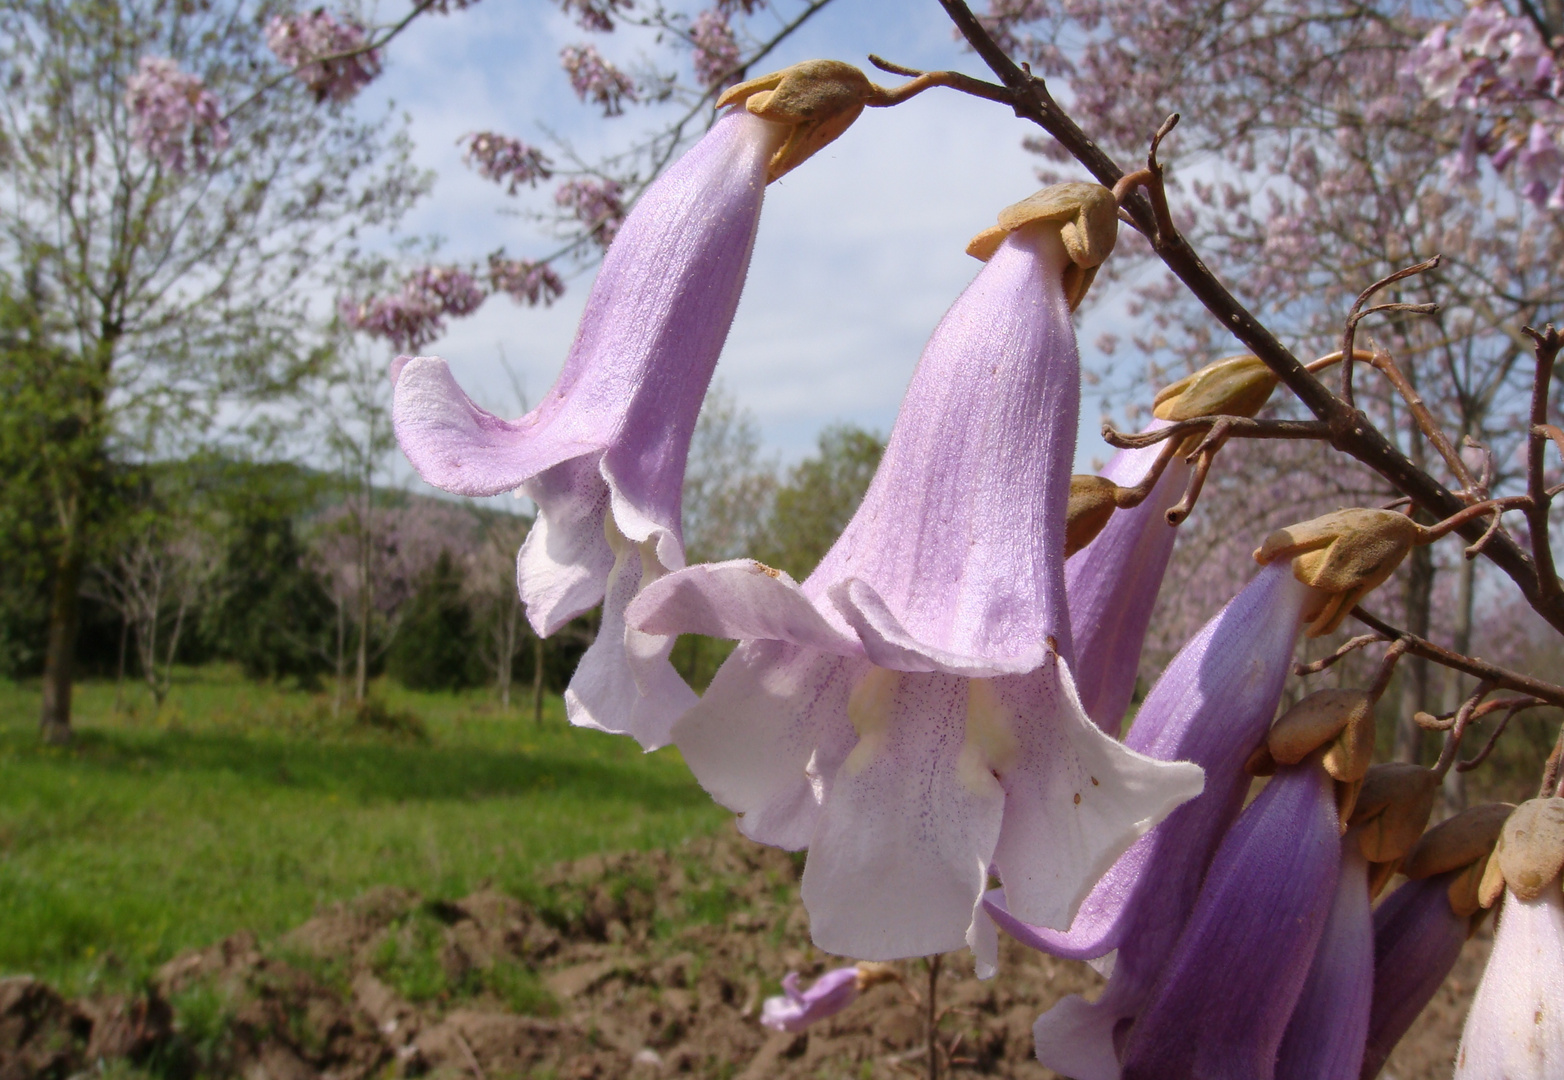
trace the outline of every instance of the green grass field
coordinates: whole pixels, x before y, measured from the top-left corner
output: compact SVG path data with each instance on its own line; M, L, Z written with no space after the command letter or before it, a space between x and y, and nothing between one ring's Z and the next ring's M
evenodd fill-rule
M559 699L550 699L541 726L522 707L504 714L488 694L417 694L388 684L376 688L394 722L371 727L332 717L329 699L245 681L222 667L184 672L159 716L152 718L149 699L130 687L117 711L113 684L86 683L76 697L77 740L63 750L41 746L37 737L38 687L0 681L0 975L30 972L70 992L129 986L176 953L247 928L266 938L308 919L319 906L381 883L407 887L431 896L461 897L486 882L521 891L543 865L593 852L667 846L719 826L727 817L697 786L673 749L644 756L630 739L568 728Z

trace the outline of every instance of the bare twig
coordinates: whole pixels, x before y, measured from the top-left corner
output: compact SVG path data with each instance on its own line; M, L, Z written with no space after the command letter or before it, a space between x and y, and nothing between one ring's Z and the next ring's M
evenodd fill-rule
M1358 606L1351 611L1352 616L1385 637L1405 641L1410 653L1493 684L1495 687L1530 695L1556 707L1564 708L1564 688L1484 661L1457 653L1390 625Z
M1539 797L1546 798L1560 794L1561 785L1564 785L1564 769L1560 769L1564 761L1564 725L1561 725L1555 744L1545 764L1543 779L1539 789Z
M1457 759L1460 744L1478 706L1484 697L1495 689L1494 682L1485 679L1470 696L1465 700L1455 716L1439 758L1433 770L1437 776L1442 777L1446 774Z
M1179 450L1180 442L1169 440L1163 443L1163 447L1146 475L1133 487L1117 489L1114 500L1115 509L1130 509L1138 505L1148 497Z
M1373 682L1367 691L1371 699L1377 702L1387 689L1394 674L1395 668L1402 656L1410 650L1407 641L1399 639L1391 642L1382 659Z
M1472 719L1478 719L1486 712L1503 710L1503 715L1481 750L1473 758L1457 761L1454 767L1457 772L1463 773L1475 769L1489 756L1514 715L1518 712L1545 704L1534 697L1485 703L1477 712Z
M1465 502L1428 473L1416 466L1366 417L1328 389L1232 294L1178 232L1161 233L1149 198L1131 191L1123 202L1123 216L1150 241L1158 257L1224 327L1267 365L1329 431L1332 445L1375 471L1435 518L1447 518L1461 510ZM958 31L1005 87L1005 96L984 95L1008 105L1016 114L1046 130L1102 184L1113 188L1125 173L1055 102L1044 81L1011 61L963 0L938 0ZM1556 629L1564 632L1564 598L1552 586L1544 590L1531 555L1502 531L1491 540L1482 554L1515 582L1531 606ZM1480 539L1486 525L1473 521L1462 526L1461 533L1470 543Z
M1114 447L1122 449L1138 449L1167 440L1182 442L1182 436L1211 429L1221 423L1224 429L1223 438L1292 439L1331 439L1329 427L1317 421L1259 420L1247 417L1218 415L1192 418L1180 421L1154 431L1135 433L1121 432L1105 421L1102 428L1103 439Z
M1404 268L1373 283L1358 296L1349 311L1343 334L1341 351L1344 356L1355 355L1354 342L1358 323L1368 315L1380 312L1403 311L1427 314L1437 311L1437 305L1386 304L1363 310L1363 305L1376 293L1400 280L1436 268L1441 260L1437 254L1432 259ZM1340 375L1340 398L1349 408L1355 408L1352 381L1354 364L1343 364Z
M1355 651L1371 644L1388 640L1383 636L1377 633L1356 636L1345 643L1330 655L1315 661L1296 665L1293 672L1300 677L1319 673L1331 667Z
M1472 492L1476 486L1465 463L1440 427L1418 392L1390 354L1382 349L1376 349L1368 361L1387 378L1401 395L1419 428L1439 453L1467 493Z

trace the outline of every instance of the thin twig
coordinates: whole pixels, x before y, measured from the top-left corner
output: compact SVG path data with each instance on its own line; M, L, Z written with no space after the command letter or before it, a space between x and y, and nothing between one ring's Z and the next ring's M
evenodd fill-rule
M1168 440L1163 443L1163 448L1144 477L1133 487L1117 487L1114 499L1115 509L1131 509L1143 502L1150 494L1177 453L1180 445L1177 441Z
M1419 273L1436 268L1441 258L1437 255L1430 259L1410 267L1404 268L1373 283L1356 298L1348 313L1342 339L1341 353L1345 356L1355 355L1354 344L1358 323L1368 315L1383 311L1415 311L1426 314L1437 310L1437 305L1409 305L1389 304L1363 310L1363 305L1376 293L1394 283ZM1341 368L1339 395L1348 408L1355 408L1352 380L1354 365L1345 363Z
M1167 440L1182 440L1182 436L1197 432L1208 431L1221 422L1225 430L1224 438L1281 439L1285 440L1316 439L1323 440L1333 438L1330 429L1320 421L1262 420L1238 416L1217 415L1200 417L1179 421L1154 431L1130 433L1120 431L1107 421L1102 425L1102 437L1112 446L1122 449L1139 449Z
M1319 673L1333 666L1351 653L1368 645L1387 640L1384 636L1376 633L1356 636L1345 643L1329 656L1307 663L1302 663L1295 666L1294 673L1300 677Z
M1485 679L1464 702L1456 714L1447 736L1438 761L1433 769L1435 775L1442 778L1449 770L1457 759L1459 747L1467 727L1471 721L1474 713L1484 697L1495 689L1494 682Z
M1377 702L1388 687L1400 658L1410 649L1406 640L1394 640L1386 651L1377 670L1375 678L1367 692L1372 700Z
M1510 699L1504 702L1486 702L1485 709L1489 706L1502 707L1504 713L1483 747L1474 757L1456 762L1454 768L1459 773L1469 772L1483 763L1491 753L1504 731L1515 714L1526 709L1539 706L1545 703L1533 698L1525 699ZM1480 708L1479 715L1484 711ZM1473 716L1474 721L1479 716Z
M1442 430L1410 380L1387 351L1376 348L1368 361L1387 378L1401 395L1419 428L1438 452L1466 491L1471 493L1476 485L1465 463Z
M1555 744L1545 764L1543 779L1539 789L1539 797L1546 798L1558 795L1564 782L1564 769L1560 769L1564 761L1564 725L1561 725Z
M1496 687L1530 695L1557 707L1564 708L1564 688L1484 661L1457 653L1387 623L1358 606L1350 612L1354 618L1386 637L1405 641L1409 652L1444 666L1492 683Z

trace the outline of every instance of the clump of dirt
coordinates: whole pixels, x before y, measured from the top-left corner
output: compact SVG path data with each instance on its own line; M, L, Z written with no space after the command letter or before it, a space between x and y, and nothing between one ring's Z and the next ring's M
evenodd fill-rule
M927 966L920 961L895 965L903 980L873 987L845 1012L797 1035L770 1032L758 1024L759 1007L789 969L811 978L843 962L813 949L796 891L801 858L728 836L695 840L677 850L594 857L559 865L519 898L488 889L458 900L424 898L402 890L377 889L326 911L267 946L244 933L168 962L140 997L68 1001L27 977L0 980L0 1080L69 1077L94 1062L124 1060L162 1077L243 1076L250 1080L355 1079L392 1075L456 1078L546 1077L562 1080L674 1077L750 1080L927 1076ZM966 953L945 957L937 992L938 1052L947 1072L1041 1080L1052 1075L1032 1059L1031 1026L1037 1015L1067 993L1096 994L1102 980L1083 964L1054 960L1002 939L1001 974L987 983L975 980ZM1450 980L1390 1061L1385 1075L1410 1080L1447 1076L1463 1017L1489 945L1487 933L1472 941Z

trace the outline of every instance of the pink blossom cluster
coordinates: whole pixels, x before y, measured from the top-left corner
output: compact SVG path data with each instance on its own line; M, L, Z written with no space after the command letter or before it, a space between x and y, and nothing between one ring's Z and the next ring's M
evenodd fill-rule
M716 10L726 16L737 12L741 12L746 15L752 15L760 11L767 10L770 6L770 0L717 0Z
M701 12L694 21L691 30L691 40L694 50L693 63L696 75L702 84L709 87L716 87L730 80L739 62L740 55L738 45L726 14L719 8Z
M637 100L636 88L632 80L600 54L594 45L567 45L560 53L562 67L567 74L574 90L582 101L590 101L603 107L605 116L614 116L623 113L623 102Z
M130 112L130 133L133 143L170 172L184 173L189 162L197 168L206 168L212 151L221 149L229 143L229 131L216 100L198 77L181 71L173 59L142 56L136 74L128 78L125 103Z
M365 47L366 35L362 28L350 22L340 22L322 8L306 14L271 18L266 33L268 46L283 64L292 69L320 101L343 102L349 100L381 72L379 50L356 51Z
M576 178L563 183L555 192L554 202L594 230L594 239L605 248L612 242L626 214L622 185L611 179Z
M504 292L517 302L529 306L549 306L565 292L564 282L548 263L509 259L493 255L490 260L489 274L491 286L495 292Z
M615 29L614 17L620 13L634 9L634 0L561 0L561 8L566 14L574 17L578 25L587 30L598 32L611 32Z
M414 351L438 337L445 329L444 316L466 316L481 306L487 295L470 272L459 267L426 267L415 271L399 291L389 296L360 301L345 299L339 305L340 315L350 327L389 341L400 350Z
M514 138L490 132L468 134L463 140L467 147L464 160L484 178L507 185L508 193L514 195L520 185L535 185L539 179L548 179L551 175L548 160L541 151Z
M1539 207L1564 210L1564 68L1527 19L1509 14L1501 4L1489 1L1472 6L1458 24L1437 26L1408 56L1401 71L1428 99L1464 117L1460 144L1445 164L1452 180L1474 180L1479 155L1486 155L1500 172L1513 165L1526 198Z

